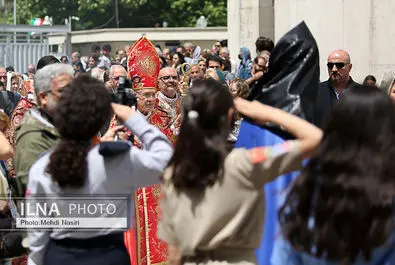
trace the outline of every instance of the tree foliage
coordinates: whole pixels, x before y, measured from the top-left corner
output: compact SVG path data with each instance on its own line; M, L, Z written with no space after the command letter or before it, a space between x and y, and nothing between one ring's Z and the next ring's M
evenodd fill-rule
M118 0L119 27L152 27L159 22L160 26L165 20L169 27L186 27L195 26L197 19L202 15L206 17L209 26L226 26L227 18L227 13L226 0ZM80 21L73 21L73 30L83 30L87 29L116 27L115 10L115 0L59 0L55 1L51 0L17 0L17 23L22 24L28 24L33 18L49 16L53 18L53 23L57 25L64 24L66 18L73 16L79 17ZM9 22L13 21L12 12L9 18Z
M173 20L170 16L169 19L176 24L173 26L195 26L197 18L201 16L205 16L208 21L208 26L226 26L227 22L227 12L226 1L199 0L175 0L170 2L170 6L173 12L172 11Z

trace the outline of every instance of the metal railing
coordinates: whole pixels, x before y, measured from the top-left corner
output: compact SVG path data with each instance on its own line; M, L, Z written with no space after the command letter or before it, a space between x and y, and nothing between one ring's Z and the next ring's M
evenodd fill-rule
M42 27L22 25L8 25L0 24L0 66L13 66L17 72L26 72L28 64L36 64L41 57L51 53L50 47L47 40L47 35L50 33L65 33L67 37L65 40L67 46L71 46L70 37L71 30L69 26L58 26L50 27L46 26Z

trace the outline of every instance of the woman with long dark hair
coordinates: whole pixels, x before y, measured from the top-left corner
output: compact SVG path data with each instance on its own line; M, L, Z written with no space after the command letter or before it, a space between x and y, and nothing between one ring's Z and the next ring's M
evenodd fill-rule
M367 75L364 80L363 83L364 86L376 86L376 78L372 75Z
M167 138L155 126L148 124L144 117L127 106L112 104L112 109L119 120L125 122L125 126L135 134L146 146L145 151L131 146L126 142L108 142L93 146L90 139L97 134L111 114L111 97L103 83L87 75L80 75L70 85L65 87L54 113L53 122L61 137L60 141L55 148L44 155L32 166L29 176L27 195L33 198L36 194L48 197L87 196L98 195L102 196L127 195L132 197L137 188L157 183L172 154L172 147ZM29 230L30 258L37 264L43 265L52 264L95 265L130 264L130 259L125 247L123 232L118 229L104 227L93 231L84 231L61 228L50 231L40 231L35 229ZM117 205L127 217L128 207L124 205Z
M279 175L300 168L303 157L308 157L318 144L321 138L321 130L301 119L277 109L255 102L251 102L238 98L234 100L228 89L213 79L195 81L189 92L183 107L183 120L175 151L163 178L162 191L163 198L161 202L162 219L158 229L158 236L168 244L169 264L176 264L180 262L205 263L211 260L232 263L256 264L254 250L259 246L262 233L264 201L263 185ZM234 118L235 109L242 114L261 123L269 122L278 124L293 134L297 139L275 147L261 147L250 150L242 149L229 150L227 142Z
M377 88L367 86L360 88L350 88L334 110L324 130L324 136L316 153L291 187L284 204L278 213L283 236L276 242L272 265L354 264L375 265L395 264L395 247L393 223L394 216L395 168L395 108L387 94Z

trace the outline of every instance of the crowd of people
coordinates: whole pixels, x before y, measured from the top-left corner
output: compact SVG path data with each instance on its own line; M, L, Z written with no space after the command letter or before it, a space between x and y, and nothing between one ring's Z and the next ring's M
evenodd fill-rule
M90 232L62 228L48 231L30 230L26 239L22 233L8 248L0 247L0 257L12 264L123 264L146 265L167 263L171 265L192 264L258 264L255 250L260 247L264 224L270 218L275 218L281 231L272 239L274 246L264 264L281 265L350 264L395 265L393 222L395 182L392 178L395 154L392 143L395 132L395 73L386 73L378 89L375 76L368 75L360 85L351 78L352 62L348 52L341 49L331 52L327 58L328 80L320 83L316 42L298 36L298 27L293 34L280 40L277 47L269 38L259 37L255 43L258 56L252 60L249 48L241 47L237 60L232 59L224 41L217 41L211 49L203 49L191 43L172 49L155 46L145 37L116 51L113 59L111 45L92 45L92 55L84 57L78 52L59 58L50 55L42 57L35 65L29 65L26 73L17 73L10 67L0 67L0 192L4 198L0 202L0 218L5 216L14 221L18 208L13 205L13 197L47 196L128 194L136 200L131 202L132 224L127 232L109 228ZM282 175L299 170L300 174L289 186L284 200L274 217L266 213L265 186ZM239 143L244 139L255 143L260 142L245 130L248 123L282 137L278 145L265 136L264 145L247 148ZM130 80L130 88L137 101L133 106L114 100L126 81ZM3 246L7 235L18 232L12 229L0 237Z

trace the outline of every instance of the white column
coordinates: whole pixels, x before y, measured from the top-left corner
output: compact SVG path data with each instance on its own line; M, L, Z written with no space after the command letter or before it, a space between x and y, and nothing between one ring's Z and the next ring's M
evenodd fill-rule
M370 37L371 43L370 72L371 74L375 75L379 83L381 80L382 74L387 71L395 71L395 28L392 26L395 12L395 0L372 0L372 17L371 21L372 29Z
M237 60L238 52L239 47L240 49L240 29L241 31L240 22L240 1L242 0L228 0L227 3L227 19L228 41L228 47L230 51L230 55L232 59Z
M260 36L265 36L274 39L274 9L272 0L228 0L227 4L228 12L228 45L231 53L231 57L236 60L239 53L239 49L244 46L249 48L253 58L256 54L255 41Z
M391 1L395 3L395 0L333 0L329 1L325 0L275 0L275 39L277 40L293 27L304 20L312 32L317 42L320 54L321 76L322 81L328 79L328 75L326 67L327 58L330 52L337 49L344 49L350 53L353 66L351 76L357 81L362 81L365 75L369 74L369 66L371 51L371 6L372 2L386 2Z

